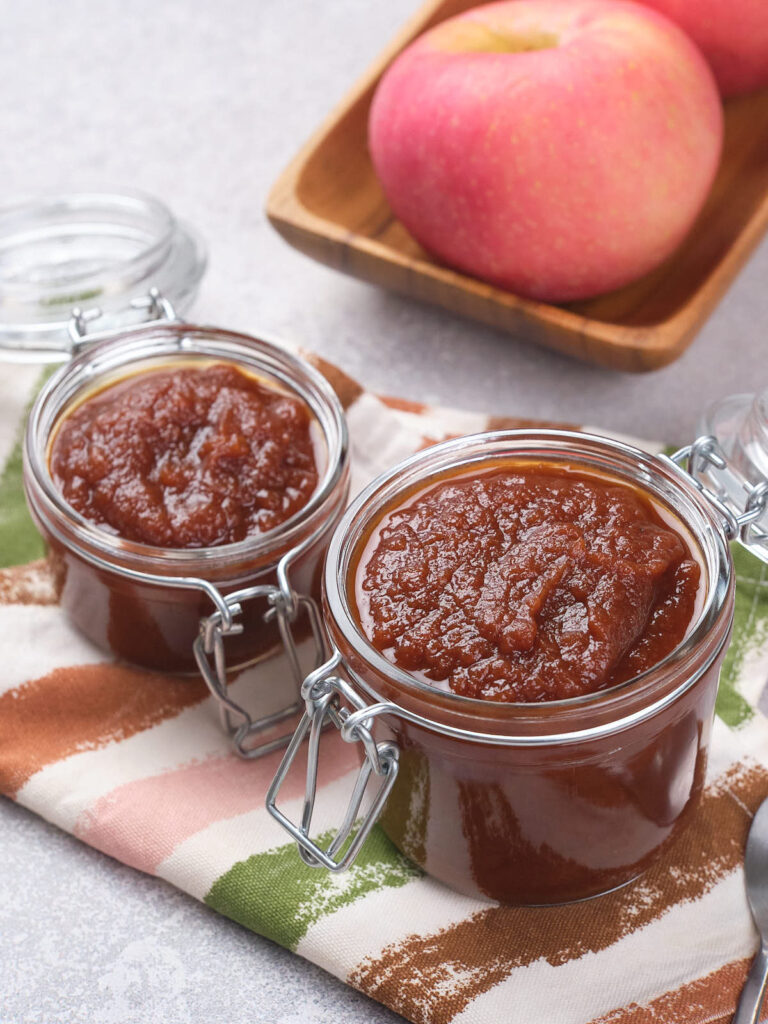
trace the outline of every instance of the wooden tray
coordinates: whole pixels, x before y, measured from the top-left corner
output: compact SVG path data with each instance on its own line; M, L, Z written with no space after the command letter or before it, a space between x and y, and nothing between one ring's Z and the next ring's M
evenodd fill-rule
M768 89L726 104L726 136L722 164L709 199L686 242L660 268L631 285L597 299L559 306L526 300L438 264L410 236L391 212L373 171L366 143L368 111L377 80L397 53L426 28L473 5L472 0L429 0L290 164L273 187L267 203L267 217L288 242L311 257L347 273L596 364L627 371L649 371L670 363L684 351L768 227Z

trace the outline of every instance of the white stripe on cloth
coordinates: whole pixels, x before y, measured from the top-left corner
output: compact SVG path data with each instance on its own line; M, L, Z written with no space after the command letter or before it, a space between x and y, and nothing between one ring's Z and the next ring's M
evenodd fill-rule
M430 935L456 924L493 905L452 891L437 881L426 876L414 880L399 888L388 887L374 891L322 918L310 927L298 944L295 952L346 981L354 969L367 960L378 958L389 945L402 941L409 935Z
M745 895L742 871L728 875L701 898L676 905L655 922L632 932L599 953L589 953L556 967L543 960L514 970L506 979L475 999L452 1020L452 1024L497 1024L504 1020L536 1020L570 1024L583 1024L618 1008L634 1004L643 1005L668 992L719 969L725 962L752 954L755 941Z
M18 802L70 833L80 816L99 799L122 785L178 768L184 764L229 751L229 743L220 728L211 699L206 699L202 704L186 709L174 717L125 739L110 742L101 748L78 753L44 767L29 779L16 795Z
M613 439L640 449L650 454L658 454L664 451L665 445L660 442L643 439L613 431L609 431L599 427L585 425L581 427L581 431L583 432Z
M65 615L58 606L14 605L0 605L0 694L16 688L30 681L38 679L63 666L68 666L99 663L105 661L105 655L70 626Z
M121 785L179 768L192 761L230 753L230 741L222 731L212 699L207 700L126 739L110 741L100 748L75 754L44 767L29 779L17 794L17 800L67 831L72 831L79 816L93 803ZM35 671L20 681L39 678L60 665L80 665L89 662L103 662L105 657L67 626L63 614L56 607L32 608L26 606L23 610L35 624L47 615L57 628L46 635L46 644L30 648L28 664ZM285 682L288 661L281 655L246 669L228 687L229 696L255 716L268 715L286 706ZM0 629L4 629L4 613L18 606L0 606ZM28 628L38 644L39 634L33 623ZM19 615L20 630L27 627L26 620ZM18 675L16 663L9 658L7 664L14 664L14 675Z
M425 435L409 426L404 426L395 411L388 408L375 396L365 393L350 406L346 414L350 432L352 476L350 492L353 497L384 469L395 465L412 454L422 446Z
M412 412L396 409L390 409L394 417L404 427L419 437L429 437L435 440L439 440L449 435L474 434L488 429L488 416L481 413L458 411L437 406L430 406L423 412Z
M768 767L768 722L757 714L753 719L736 729L729 728L719 717L715 716L712 728L706 777L706 787L727 784L726 772L732 766L738 763L749 763L750 758L757 764Z

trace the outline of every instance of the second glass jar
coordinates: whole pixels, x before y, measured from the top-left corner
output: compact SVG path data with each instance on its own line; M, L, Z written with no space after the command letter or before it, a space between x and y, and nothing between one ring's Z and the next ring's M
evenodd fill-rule
M49 547L62 607L78 629L96 645L129 662L155 670L184 674L197 670L192 648L203 620L217 609L210 596L224 596L253 586L289 586L295 594L319 599L322 556L347 499L349 476L347 430L341 406L329 383L308 363L273 344L233 332L172 322L148 325L91 345L54 375L37 398L28 423L24 453L25 490L32 514ZM47 454L53 432L68 410L105 387L127 377L165 367L203 366L214 362L228 364L300 399L308 408L319 436L318 484L308 503L288 520L268 532L236 543L201 549L163 549L122 539L89 523L64 501L52 481ZM266 598L243 602L237 630L227 639L227 668L239 668L263 658L280 644L280 634ZM299 622L296 629L306 631L308 624Z

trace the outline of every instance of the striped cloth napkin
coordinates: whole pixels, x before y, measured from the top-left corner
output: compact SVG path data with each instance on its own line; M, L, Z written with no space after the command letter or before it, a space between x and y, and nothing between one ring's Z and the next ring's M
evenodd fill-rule
M512 1020L533 1024L708 1024L729 1020L757 942L742 884L743 849L752 813L768 792L768 582L765 565L736 548L737 601L734 637L722 674L706 793L692 826L665 859L635 883L600 899L553 909L512 909L460 896L422 874L375 828L353 868L341 877L306 868L264 807L264 796L281 754L247 764L231 755L202 683L170 679L112 662L70 628L58 607L41 543L27 517L21 492L20 423L39 370L7 368L0 386L0 660L0 788L8 796L120 861L163 878L247 927L295 951L415 1022L481 1024ZM321 364L345 404L352 437L353 489L431 440L517 422L377 398L327 364ZM326 735L316 818L320 833L338 823L357 764L357 752L333 730ZM300 805L303 779L291 777L280 801L295 821ZM246 679L233 683L234 698L244 700Z

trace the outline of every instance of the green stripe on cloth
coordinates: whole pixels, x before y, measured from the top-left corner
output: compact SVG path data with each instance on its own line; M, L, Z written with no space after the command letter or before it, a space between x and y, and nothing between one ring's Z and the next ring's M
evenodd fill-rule
M749 721L755 712L739 690L739 683L747 656L768 641L768 566L735 542L731 547L736 579L735 610L732 640L723 664L716 707L717 715L730 727L737 727Z
M238 863L216 881L205 898L208 905L248 928L294 951L311 924L370 893L385 888L398 888L423 875L419 869L399 853L377 825L366 841L353 866L344 874L334 875L324 870L310 868L299 859L294 842ZM335 835L332 831L319 837L320 845L327 845Z
M27 508L23 488L23 441L26 413L18 428L16 440L0 476L0 568L24 564L43 557L45 553L45 545L34 525ZM35 393L50 373L46 370L35 389Z

